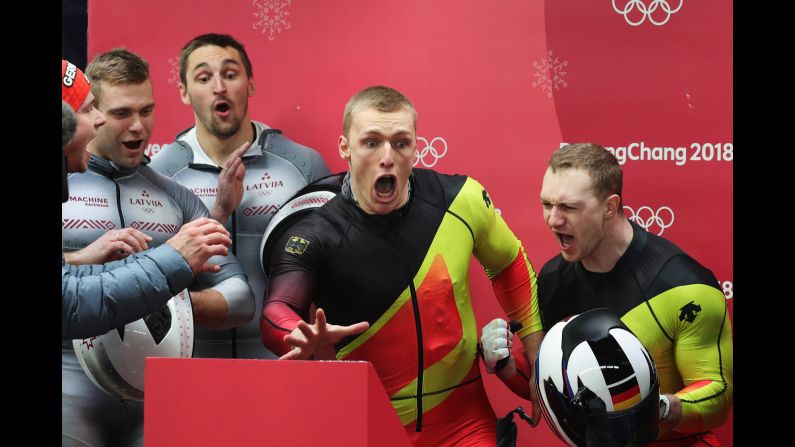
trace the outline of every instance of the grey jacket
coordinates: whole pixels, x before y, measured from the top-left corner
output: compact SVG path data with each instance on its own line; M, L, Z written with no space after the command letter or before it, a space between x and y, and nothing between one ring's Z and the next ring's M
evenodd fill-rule
M190 285L193 280L191 268L182 256L170 245L164 245L138 253L121 260L99 265L84 265L76 266L65 263L62 256L62 339L87 338L104 334L113 329L134 321L159 309L173 296Z

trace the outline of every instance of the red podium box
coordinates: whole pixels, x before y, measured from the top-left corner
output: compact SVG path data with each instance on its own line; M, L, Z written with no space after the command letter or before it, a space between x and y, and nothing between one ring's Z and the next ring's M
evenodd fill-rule
M144 437L146 447L167 446L302 446L311 447L412 446L371 364L367 362L250 360L246 359L201 359L147 358L145 374Z

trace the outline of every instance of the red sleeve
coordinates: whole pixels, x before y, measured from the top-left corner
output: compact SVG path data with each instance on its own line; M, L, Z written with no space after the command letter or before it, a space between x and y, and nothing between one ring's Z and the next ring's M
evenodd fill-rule
M263 345L275 354L280 356L290 351L290 346L283 340L297 325L302 320L309 321L309 311L311 303L312 292L314 288L314 279L309 273L301 271L292 271L270 278L268 286L268 292L264 302L262 314L260 320L260 337Z
M514 320L522 324L522 328L517 332L521 339L532 333L543 329L538 305L537 290L537 278L531 263L527 259L522 246L511 263L492 279L492 285L496 298L510 320Z

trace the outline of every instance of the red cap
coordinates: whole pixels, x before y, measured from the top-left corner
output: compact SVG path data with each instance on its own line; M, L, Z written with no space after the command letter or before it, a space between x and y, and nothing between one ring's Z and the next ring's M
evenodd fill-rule
M67 61L62 59L62 99L72 107L76 111L82 105L90 90L89 80L83 72L73 64Z

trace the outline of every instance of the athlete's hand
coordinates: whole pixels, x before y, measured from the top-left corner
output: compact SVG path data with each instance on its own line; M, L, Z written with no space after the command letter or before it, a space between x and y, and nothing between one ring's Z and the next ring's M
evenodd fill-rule
M131 228L123 228L108 231L92 243L81 250L64 253L65 262L75 265L82 264L103 264L107 262L122 259L134 253L148 249L148 242L152 241L151 237L138 230Z
M213 219L202 217L186 224L181 227L178 233L166 242L179 252L188 263L195 275L202 272L220 272L220 266L207 263L209 258L216 255L227 256L228 248L232 243L229 233L222 224Z
M228 158L219 175L218 182L218 190L215 203L211 212L211 216L222 224L225 224L229 217L239 205L242 199L243 193L243 181L246 171L245 165L243 164L242 155L247 151L250 146L250 142L246 142L231 154Z
M496 373L501 377L512 377L516 372L516 367L515 360L511 354L513 334L510 329L508 322L498 317L482 328L481 343L484 358L484 362L488 373ZM504 366L497 371L497 365L500 360L504 360Z
M281 360L308 359L313 357L317 360L330 360L335 358L334 345L343 339L350 336L360 334L369 328L369 322L361 322L348 326L342 326L327 324L324 311L318 307L315 316L315 322L311 325L303 321L299 321L297 327L288 335L284 337L284 341L294 349L279 358Z

